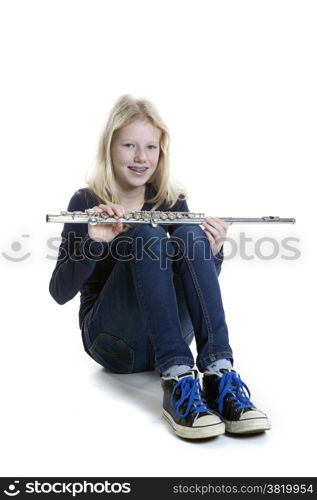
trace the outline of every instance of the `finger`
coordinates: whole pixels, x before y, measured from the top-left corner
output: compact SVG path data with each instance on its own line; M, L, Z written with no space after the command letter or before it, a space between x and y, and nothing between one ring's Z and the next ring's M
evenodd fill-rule
M209 241L214 242L215 240L211 234L206 230L205 231L206 235L209 240Z
M209 239L214 241L216 245L221 244L219 243L223 244L226 239L226 235L224 234L220 234L210 226L208 228L204 228L206 234L208 238Z
M120 210L124 213L125 213L125 209L124 206L117 204L116 204L111 208L116 208Z
M210 224L217 229L220 230L224 227L223 226L219 221L219 219L210 217L206 217L205 219L208 224Z
M91 209L98 213L102 213L103 210L99 207L97 206L96 206Z
M225 221L224 220L219 218L215 218L215 220L221 224L225 229L228 229L230 224Z
M121 222L115 222L113 225L112 230L114 234L116 234L120 233L123 229L123 223Z
M98 206L104 211L102 212L106 212L106 213L111 216L115 215L115 213L112 208L112 207L108 206L110 205L101 204Z
M212 224L207 223L203 223L203 226L205 230L209 232L214 236L216 237L216 238L221 236L221 235L220 231L211 225Z
M120 216L118 217L123 217L123 216L125 212L124 207L123 207L120 205L115 205L113 206L112 207L112 208L115 213L115 215Z
M99 206L103 208L104 211L108 211L106 212L109 213L113 216L116 216L121 217L124 215L125 211L124 207L120 205L116 204L100 204Z
M216 228L215 226L208 222L205 222L204 224L203 222L203 226L207 228L216 236L218 235L218 237L226 237L227 228L223 227L221 224L217 224L218 227Z
M209 229L205 229L205 233L208 239L212 245L217 245L219 240L221 240L222 239L217 237L217 236L210 234L212 233L207 230Z
M217 244L215 240L210 233L206 232L206 235L210 243L210 245L212 249L212 253L215 255L217 252Z

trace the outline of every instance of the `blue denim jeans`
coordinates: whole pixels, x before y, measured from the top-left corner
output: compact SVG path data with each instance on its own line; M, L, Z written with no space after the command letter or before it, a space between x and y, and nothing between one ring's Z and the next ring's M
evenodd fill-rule
M228 333L214 258L209 241L199 225L179 225L168 238L165 225L153 227L148 224L139 224L120 234L110 244L111 251L117 260L112 271L93 306L85 316L82 332L84 348L91 357L106 368L119 373L130 373L156 369L158 374L176 364L184 364L193 367L195 363L189 346L194 336L197 348L197 367L202 372L208 364L218 359L225 358L233 360L232 351L229 344Z

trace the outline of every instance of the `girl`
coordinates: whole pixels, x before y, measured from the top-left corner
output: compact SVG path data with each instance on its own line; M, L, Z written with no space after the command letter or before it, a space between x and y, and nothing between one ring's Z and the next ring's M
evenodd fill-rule
M264 431L271 427L266 415L257 409L250 400L250 391L233 368L233 356L229 341L218 278L223 260L222 246L229 226L220 219L206 217L202 225L172 224L153 227L148 223L127 227L118 221L112 225L92 225L65 223L58 258L48 289L57 303L63 304L70 300L80 291L79 323L85 350L95 361L110 370L119 373L131 373L155 369L160 376L163 390L163 413L178 436L193 439L215 436L227 432L238 434ZM155 210L189 212L184 188L171 180L169 166L169 131L151 102L124 95L114 105L100 140L97 165L88 182L88 186L75 192L68 205L68 211L83 211L89 207L108 216L122 217L125 212ZM189 346L194 336L197 348L197 369ZM203 373L203 395L201 391L199 372Z

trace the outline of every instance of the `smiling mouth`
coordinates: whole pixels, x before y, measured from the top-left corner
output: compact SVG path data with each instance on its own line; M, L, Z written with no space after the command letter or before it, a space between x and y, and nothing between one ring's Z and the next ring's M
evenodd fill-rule
M140 172L144 172L149 168L147 167L133 167L129 166L128 168L133 171Z

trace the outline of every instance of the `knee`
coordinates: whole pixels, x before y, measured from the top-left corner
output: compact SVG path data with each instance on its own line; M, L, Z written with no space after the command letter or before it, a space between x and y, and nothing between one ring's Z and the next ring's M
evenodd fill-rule
M159 252L165 241L165 239L168 240L167 233L162 226L158 226L154 227L149 224L138 224L127 234L120 234L110 242L111 253L116 259L130 260L132 255L141 250L145 246L149 246Z
M188 238L188 235L192 235L196 238L203 237L205 237L205 233L203 229L201 228L199 224L181 224L177 229L173 231L171 238L179 238L181 239Z
M173 232L171 236L171 241L176 245L177 253L181 251L195 250L195 252L201 249L204 253L209 255L210 245L209 241L203 229L197 224L182 225Z
M169 239L166 231L163 227L159 226L154 227L149 224L141 224L137 226L137 227L133 235L133 239L131 249L131 251L134 255L143 256L146 249L147 253L154 258L156 258L162 253L166 253Z
M135 229L133 233L134 236L140 236L144 238L149 239L153 237L162 238L168 237L167 236L167 231L164 227L157 225L159 226L154 227L150 224L138 224Z

